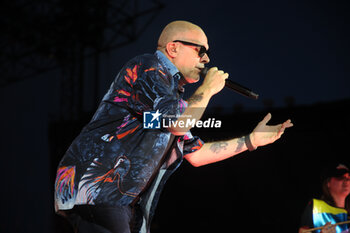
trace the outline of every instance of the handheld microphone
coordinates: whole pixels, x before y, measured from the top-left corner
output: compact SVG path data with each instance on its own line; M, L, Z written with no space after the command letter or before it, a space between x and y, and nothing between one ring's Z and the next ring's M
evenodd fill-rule
M237 83L232 81L233 80L226 79L225 82L225 87L238 93L246 97L257 100L259 96L259 95L255 93L251 90ZM201 74L202 77L205 77L209 69L210 68L206 67L202 69L200 74Z

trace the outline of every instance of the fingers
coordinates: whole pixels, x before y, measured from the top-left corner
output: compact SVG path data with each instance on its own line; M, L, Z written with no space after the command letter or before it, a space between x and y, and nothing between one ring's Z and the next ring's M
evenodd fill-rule
M218 71L218 68L217 67L213 67L211 68L210 68L208 72L211 72Z
M293 126L293 124L289 118L288 120L284 122L284 123L280 125L280 128L278 133L279 137L283 134L286 128L289 128Z
M230 74L223 72L225 71L219 70L216 72L223 77L225 79L227 79L229 75Z
M323 227L322 231L320 232L325 233L334 233L336 232L335 227L334 225L331 225L331 222L327 222Z
M221 77L222 75L222 78L226 80L229 76L229 74L224 72L223 70L218 70L217 72Z
M289 118L287 121L286 121L282 124L282 128L283 130L287 128L293 127L293 124Z
M272 117L271 113L268 113L261 122L257 125L253 131L255 144L258 146L261 146L269 144L274 142L280 138L283 134L286 128L292 127L293 125L290 119L280 124L274 125L267 125L267 124L270 120Z
M229 74L224 72L223 70L219 70L218 67L213 67L211 68L210 68L208 72L211 72L215 74L216 73L223 77L225 79L227 79L229 76Z
M288 120L283 123L284 124L280 124L277 126L280 126L283 131L285 128L289 128L293 126L293 124L289 118ZM261 124L265 124L265 125L270 121L272 117L271 113L268 113L260 123Z
M263 124L267 124L268 122L268 120L269 122L272 117L271 113L268 113L261 122Z
M279 124L278 126L277 124L277 136L276 136L278 140L280 137L281 137L284 132L285 128L284 129L283 124Z
M209 69L209 70L203 81L202 86L205 90L207 90L210 95L213 95L219 92L223 89L225 85L225 81L228 77L229 75L223 71L218 69L217 67L213 67Z

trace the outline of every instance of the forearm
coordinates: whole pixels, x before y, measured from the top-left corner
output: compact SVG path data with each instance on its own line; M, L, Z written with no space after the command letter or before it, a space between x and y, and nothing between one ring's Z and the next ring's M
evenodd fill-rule
M196 167L224 160L242 152L248 149L254 150L258 147L273 143L274 142L281 137L285 129L293 126L293 125L290 119L281 124L277 125L270 126L265 124L272 118L270 113L265 116L265 117L255 128L252 133L246 136L225 141L206 143L198 150L190 154L187 154L185 157L192 165Z
M188 106L185 110L184 113L177 118L177 122L182 121L186 122L187 119L198 121L202 116L207 106L212 95L209 91L204 89L204 88L199 87L195 93L188 99ZM180 136L178 135L183 135L191 129L191 124L186 125L174 124L169 129L169 131L175 135Z
M244 138L249 136L249 135L238 138L235 138L230 140L213 142L205 143L202 148L195 152L187 155L185 157L192 165L196 167L201 166L212 163L218 162L234 156L248 149Z

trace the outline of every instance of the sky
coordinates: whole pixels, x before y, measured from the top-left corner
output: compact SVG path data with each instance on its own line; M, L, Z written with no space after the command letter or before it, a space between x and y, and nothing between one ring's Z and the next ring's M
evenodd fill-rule
M350 97L349 42L349 18L348 14L349 6L345 1L235 1L188 1L180 0L173 3L166 3L165 7L141 36L133 43L121 49L117 49L112 53L116 55L108 58L111 73L115 72L131 57L144 53L153 53L155 45L162 28L168 23L174 20L187 20L196 24L203 28L207 35L211 52L209 67L215 66L229 73L231 79L251 89L259 95L259 100L253 101L228 90L224 90L212 98L209 107L218 106L229 108L236 104L242 104L247 109L255 109L263 107L267 99L276 107L285 107L285 97L293 97L296 105L307 105L316 103L333 101ZM193 87L187 87L188 92L192 94L197 85ZM107 83L112 77L105 77Z
M240 105L246 110L261 110L265 106L282 107L286 106L285 99L292 99L295 105L309 105L321 102L330 102L350 97L350 84L349 73L350 53L349 42L350 36L348 26L350 22L348 14L350 6L346 1L288 0L280 1L276 0L262 1L255 0L241 1L206 0L196 1L179 0L175 2L163 1L164 7L136 40L120 48L111 50L100 55L100 71L98 75L99 87L98 97L91 94L94 89L94 82L90 80L94 73L92 59L86 58L85 82L83 104L86 112L95 111L96 104L105 94L114 78L125 63L135 56L146 53L154 53L157 41L162 29L165 25L174 20L185 20L195 23L204 30L208 38L211 53L209 67L215 66L229 73L230 79L250 89L259 94L259 100L252 100L226 89L215 95L209 103L209 107L223 107L230 111L233 106ZM61 81L64 77L58 70L51 72L43 73L21 83L15 83L2 89L4 94L25 85L29 89L48 90L49 95L44 98L48 103L48 112L52 115L57 115L60 110L62 96ZM153 6L152 0L146 1L127 1L129 7L138 2L140 9L146 9ZM185 97L189 97L201 83L193 85L187 85ZM137 19L136 26L141 26L146 17ZM114 12L116 20L119 12Z

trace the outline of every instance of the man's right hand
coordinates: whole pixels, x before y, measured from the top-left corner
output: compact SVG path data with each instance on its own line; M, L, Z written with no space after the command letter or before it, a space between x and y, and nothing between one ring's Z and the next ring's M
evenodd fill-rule
M217 67L213 67L208 70L208 71L201 86L203 89L209 91L209 92L211 95L212 96L216 94L221 91L224 87L225 85L225 81L229 76L229 74L224 72L225 71L220 70L219 71Z

